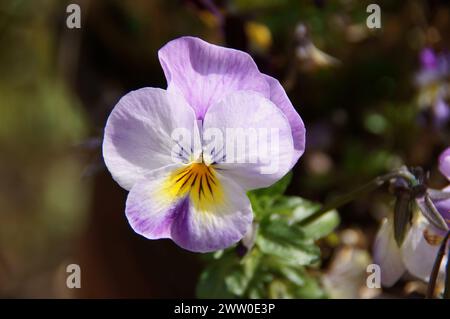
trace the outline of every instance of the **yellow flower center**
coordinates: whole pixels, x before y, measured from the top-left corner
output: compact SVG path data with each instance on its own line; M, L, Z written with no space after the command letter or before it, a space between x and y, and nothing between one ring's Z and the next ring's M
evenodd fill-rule
M202 162L198 163L193 163L177 170L172 173L167 180L163 188L165 193L173 200L173 199L189 195L192 202L197 210L206 211L210 210L214 206L221 203L223 200L223 192L213 167L213 165L209 165L209 166Z

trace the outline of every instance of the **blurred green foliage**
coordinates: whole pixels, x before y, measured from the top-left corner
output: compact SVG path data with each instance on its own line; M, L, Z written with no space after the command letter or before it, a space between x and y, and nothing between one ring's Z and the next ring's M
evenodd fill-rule
M90 183L82 178L84 167L81 155L76 153L77 147L87 136L87 122L76 96L71 92L57 68L57 58L54 54L57 37L50 19L57 1L8 1L0 3L0 40L2 44L0 54L0 147L2 155L0 159L0 260L0 274L6 271L6 278L0 286L0 294L19 296L26 293L28 281L33 280L33 276L52 269L67 257L72 248L72 241L84 224L90 197ZM44 296L50 287L41 289Z
M331 211L310 223L300 226L302 221L320 208L320 204L315 204L300 197L283 195L291 179L291 174L289 174L271 187L250 192L249 195L255 215L254 226L254 236L250 240L251 244L244 247L242 242L235 247L213 254L206 268L200 277L197 292L198 297L204 298L322 298L326 296L320 284L318 276L314 272L320 265L320 250L315 242L331 233L339 223L339 218L336 211ZM240 247L247 253L242 257L239 252Z

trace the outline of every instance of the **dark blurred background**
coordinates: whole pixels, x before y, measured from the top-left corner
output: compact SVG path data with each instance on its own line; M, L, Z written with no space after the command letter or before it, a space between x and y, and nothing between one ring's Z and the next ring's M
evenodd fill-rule
M134 233L124 215L126 192L113 181L102 160L101 149L103 129L108 115L120 97L131 90L148 86L165 88L166 84L157 56L157 50L170 40L183 35L193 35L214 43L247 51L253 56L261 71L279 78L304 121L307 129L307 149L294 170L294 177L287 193L322 202L361 185L378 175L404 164L421 166L430 171L430 186L441 187L446 183L436 170L437 156L449 143L449 126L446 113L450 96L449 69L427 68L424 50L428 49L437 58L450 61L450 8L445 1L375 1L381 8L381 29L368 29L366 7L374 1L340 0L195 0L136 0L130 1L108 0L59 1L53 0L2 0L0 6L0 297L195 297L195 284L204 263L198 255L184 251L168 240L150 241ZM384 188L340 209L342 223L335 235L323 244L324 271L331 277L336 266L354 262L339 256L337 252L344 245L350 246L367 259L379 219L391 209L392 199ZM66 266L73 263L81 265L82 289L67 289L66 284ZM81 29L68 29L66 8L72 2L81 7ZM364 297L356 287L345 296ZM406 287L391 288L391 294L404 293Z

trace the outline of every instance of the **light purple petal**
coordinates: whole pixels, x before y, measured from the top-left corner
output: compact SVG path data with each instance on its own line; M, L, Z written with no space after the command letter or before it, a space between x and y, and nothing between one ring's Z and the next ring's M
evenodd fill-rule
M448 104L446 102L444 98L440 97L435 101L435 103L433 109L434 118L434 122L437 127L441 127L445 125L448 121L450 117L450 108Z
M431 232L431 226L425 218L421 217L413 223L407 235L401 248L403 261L407 269L412 275L425 281L428 281L430 275L439 249L440 244L430 245L427 241L424 235L426 231Z
M103 156L106 164L114 179L124 188L128 190L139 180L151 171L173 163L172 152L176 144L171 135L176 128L183 128L191 132L193 137L198 135L198 127L196 121L195 114L182 97L168 93L164 90L155 88L143 88L129 93L121 98L111 113L106 124L103 145ZM190 149L190 145L184 145L183 147Z
M439 168L442 174L445 176L450 180L450 147L449 147L442 153L441 154L439 158Z
M175 165L171 165L154 171L146 175L146 178L141 180L134 184L127 198L126 207L126 216L131 226L135 232L149 239L171 238L170 234L173 221L184 213L185 207L184 198L179 198L175 200L163 195L163 184L167 181L171 173L176 170L179 166Z
M423 68L427 70L434 69L437 67L437 57L433 49L429 48L424 48L420 53L420 60Z
M381 282L383 286L390 287L397 282L406 270L401 257L400 247L398 247L393 234L393 225L392 220L385 218L382 223L375 240L373 248L373 253L374 263L380 266L381 270Z
M450 229L450 199L446 199L446 200L435 201L433 202L436 208L446 222ZM448 186L443 189L443 191L450 192L450 186ZM444 230L443 232L442 230L440 236L445 236ZM440 231L438 230L434 230L438 232Z
M294 166L300 157L303 153L305 149L305 127L303 122L301 118L293 106L286 93L284 89L279 82L279 81L272 77L265 75L266 80L270 86L270 99L284 114L287 118L291 127L292 132L295 151L295 154L292 160L292 166Z
M242 239L252 221L253 217L251 205L242 187L234 182L223 174L217 173L219 182L224 192L224 202L216 204L208 210L199 210L188 198L181 203L182 213L173 222L171 230L171 237L178 245L185 249L196 252L209 252L227 248Z
M171 165L148 173L145 178L135 183L128 196L126 206L126 216L131 226L135 232L149 239L171 238L176 244L185 249L196 252L208 252L226 248L241 240L252 221L253 216L251 206L244 190L240 186L218 172L216 181L223 192L222 200L200 208L188 193L183 196L175 197L166 192L171 174L181 167L180 165Z
M249 90L258 92L269 97L269 85L259 71L251 56L244 52L211 44L198 38L190 37L181 37L170 42L160 49L158 55L168 83L168 91L181 93L194 109L198 119L203 119L205 113L209 107L231 92L238 90Z
M205 158L211 162L216 162L219 169L226 171L226 174L247 190L269 186L285 175L291 167L294 154L293 141L290 127L286 115L269 100L254 92L239 91L229 95L221 101L211 106L205 116L203 127L203 136L206 145L214 139L206 140L205 135L211 130L219 130L223 137L222 147L209 148L210 151L205 152ZM231 133L236 133L233 139ZM218 149L223 150L219 153Z

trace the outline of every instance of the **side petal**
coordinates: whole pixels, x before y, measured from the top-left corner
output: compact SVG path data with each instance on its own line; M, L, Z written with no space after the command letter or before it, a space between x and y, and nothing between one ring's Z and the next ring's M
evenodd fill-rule
M149 239L170 238L172 223L179 216L183 215L186 208L184 198L171 198L163 194L163 186L170 177L173 172L177 170L179 166L175 165L170 165L153 171L146 175L146 178L135 183L127 197L125 213L130 225L135 232Z
M428 281L430 275L439 249L439 244L437 241L434 246L428 242L425 236L428 231L428 236L431 236L431 226L425 218L419 217L412 225L407 235L401 248L403 260L409 273L422 280Z
M279 82L279 81L274 78L267 75L264 75L267 81L270 86L270 95L269 99L282 111L288 120L291 127L293 138L295 153L291 165L294 166L298 160L300 156L304 153L305 147L305 127L303 122L300 116L297 112L293 106L286 93L284 89Z
M182 213L174 220L171 230L171 237L178 245L185 249L196 252L209 252L226 248L238 242L245 234L249 226L252 222L253 216L251 205L242 187L232 180L217 172L219 182L223 191L223 197L221 201L208 206L207 209L200 208L188 197L180 204L183 209Z
M194 37L182 37L169 42L158 51L159 59L166 77L168 85L168 91L181 93L194 109L198 119L203 119L205 113L210 106L217 102L229 93L238 90L252 90L268 96L269 86L259 71L251 56L244 52L211 44Z
M436 208L441 215L448 226L450 229L450 199L444 199L446 200L434 201L434 203ZM444 192L450 192L450 186L448 186L443 189ZM441 232L441 236L445 236L445 232Z
M446 176L450 181L450 147L443 152L441 154L439 158L439 169L444 176Z
M393 224L391 220L386 217L382 222L381 226L376 236L373 248L373 253L374 263L379 265L381 269L381 284L386 287L391 287L398 281L405 271L405 267L402 260L401 255L400 248L398 247L393 234Z
M205 157L211 157L210 162L214 163L219 170L225 170L228 177L232 177L236 182L247 190L269 186L285 175L291 167L294 154L293 140L290 125L284 114L270 101L257 93L248 91L238 91L230 94L221 101L211 106L205 116L203 124L203 136L207 145L206 137L212 131L217 131L222 137L222 142L206 151Z
M143 88L129 93L120 99L108 118L104 133L103 148L103 156L107 167L118 184L128 190L140 179L151 171L173 163L172 152L177 145L171 135L175 129L184 129L198 137L198 129L194 112L192 110L182 97L171 94L161 89L153 88ZM182 146L190 150L190 141L186 141L188 145Z

